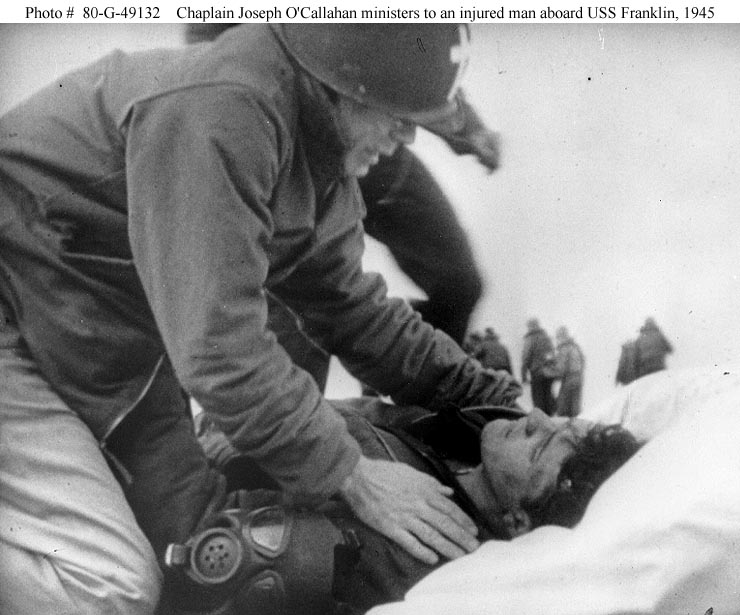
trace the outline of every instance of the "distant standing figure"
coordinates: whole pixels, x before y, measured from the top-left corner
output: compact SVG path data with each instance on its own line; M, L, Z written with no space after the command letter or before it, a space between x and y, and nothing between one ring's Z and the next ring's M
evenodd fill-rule
M638 377L637 350L636 340L629 340L622 345L617 371L615 379L617 384L627 385L633 381Z
M641 328L636 343L637 365L638 365L637 378L665 369L666 365L666 356L673 352L673 347L662 332L653 318L647 318L644 324Z
M524 337L524 346L522 354L522 364L521 371L522 383L531 382L531 392L533 405L552 417L555 411L555 400L552 393L552 385L557 375L554 364L554 351L552 342L549 336L541 327L536 318L532 318L526 322L528 330Z
M574 417L580 414L585 360L582 350L569 334L567 328L563 326L558 328L556 332L556 361L558 373L561 380L561 384L556 403L556 416Z
M506 346L500 342L498 334L490 327L485 328L485 334L476 352L473 356L478 359L485 368L497 370L504 370L511 374L513 373L510 355Z

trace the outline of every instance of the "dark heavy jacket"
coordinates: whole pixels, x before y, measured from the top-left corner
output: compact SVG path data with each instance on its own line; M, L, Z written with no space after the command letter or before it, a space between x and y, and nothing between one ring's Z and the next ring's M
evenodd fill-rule
M449 200L433 176L416 155L403 145L392 156L384 157L359 182L367 208L365 228L369 235L386 245L402 270L427 296L427 301L415 301L414 306L422 315L425 321L442 330L458 342L462 343L473 310L482 293L483 284L475 261L470 243Z
M522 379L526 380L527 371L535 378L546 376L543 372L548 364L554 357L554 350L552 342L549 336L543 329L538 327L526 333L524 339L524 345L522 353Z
M433 566L420 562L395 543L366 526L350 514L330 515L336 525L344 530L351 529L359 540L361 547L358 560L354 564L338 570L334 580L334 597L348 607L348 612L354 615L361 613L378 604L401 600L409 589L445 561ZM461 464L441 454L412 436L405 429L373 425L354 409L343 408L343 413L347 421L350 432L359 442L364 454L372 458L391 459L406 463L421 471L435 476L440 482L453 488L455 502L477 523L480 540L509 540L500 519L485 518L462 488L450 467L468 467L468 463ZM452 422L448 431L450 439L459 435ZM476 450L471 452L472 456L479 452L477 440ZM420 416L429 414L420 410Z
M479 347L473 356L478 359L485 368L497 370L502 370L513 373L510 355L508 349L499 340L498 336L494 335L486 335L481 342Z
M571 337L557 344L556 359L558 377L565 382L569 382L579 383L582 381L585 367L585 359L582 351L580 347Z
M339 157L329 112L319 104L311 81L294 67L270 26L236 27L214 43L130 54L116 52L63 77L0 119L0 292L13 309L25 342L51 385L103 440L155 383L177 395L181 387L215 417L235 446L256 458L287 490L323 494L335 491L355 464L360 451L341 418L322 398L312 378L292 363L267 326L266 290L270 290L302 314L313 336L362 380L406 403L440 404L448 400L512 402L517 392L499 379L481 373L448 338L422 323L403 302L388 300L382 279L361 272L364 209L356 181L338 178Z
M621 348L617 371L615 378L616 383L626 385L638 378L638 371L639 367L638 363L637 348L636 341L632 340L624 343Z
M637 358L637 376L639 377L665 369L666 363L666 356L673 352L673 347L658 326L652 323L647 323L640 328L640 332L635 342L635 350Z

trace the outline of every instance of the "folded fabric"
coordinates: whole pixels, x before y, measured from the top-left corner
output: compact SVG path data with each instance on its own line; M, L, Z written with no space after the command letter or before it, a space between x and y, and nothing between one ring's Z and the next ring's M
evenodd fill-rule
M633 383L587 416L621 420L650 440L640 452L604 484L592 501L581 523L574 529L545 527L510 542L487 542L474 553L442 566L410 590L404 601L375 608L370 615L448 614L523 615L614 615L637 614L664 615L703 615L711 609L718 615L740 615L740 378L736 369L707 369L660 373Z

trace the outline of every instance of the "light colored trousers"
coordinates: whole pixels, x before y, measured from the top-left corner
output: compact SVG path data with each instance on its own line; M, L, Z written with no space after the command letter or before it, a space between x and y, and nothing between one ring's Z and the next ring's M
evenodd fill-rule
M92 433L50 388L42 377L19 337L17 329L4 317L0 303L0 615L139 615L154 613L160 594L161 573L151 547L139 527L119 485L110 470Z

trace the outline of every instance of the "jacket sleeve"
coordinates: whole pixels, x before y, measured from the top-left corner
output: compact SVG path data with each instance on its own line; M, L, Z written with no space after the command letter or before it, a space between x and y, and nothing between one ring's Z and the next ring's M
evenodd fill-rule
M363 229L359 222L356 227L339 237L292 275L280 288L280 292L304 318L308 333L339 358L347 369L360 380L391 396L396 403L421 405L431 409L442 408L450 404L461 406L482 404L513 405L521 390L519 384L505 373L483 369L478 361L471 358L447 335L422 321L420 316L403 300L387 297L387 288L381 276L362 272Z
M466 99L463 90L459 90L457 96L458 112L448 119L438 123L424 126L430 131L443 139L454 152L459 155L472 154L476 156L479 162L490 171L496 170L500 164L500 155L498 138L496 133L488 128L475 110Z
M483 284L468 237L457 216L451 203L433 176L420 159L406 147L401 146L391 157L383 157L359 183L367 206L367 216L363 224L367 233L388 247L399 266L426 294L451 321L450 328L459 329L458 340L463 337L471 312L482 294Z
M127 182L129 189L130 237L134 259L158 329L181 384L215 420L237 449L250 455L288 490L312 496L334 493L356 464L360 452L341 417L324 401L312 379L290 361L266 325L267 311L264 287L268 272L268 251L273 227L268 204L279 175L292 154L293 143L290 123L271 101L265 101L241 87L224 85L207 97L196 88L176 96L162 97L136 106L127 121Z

